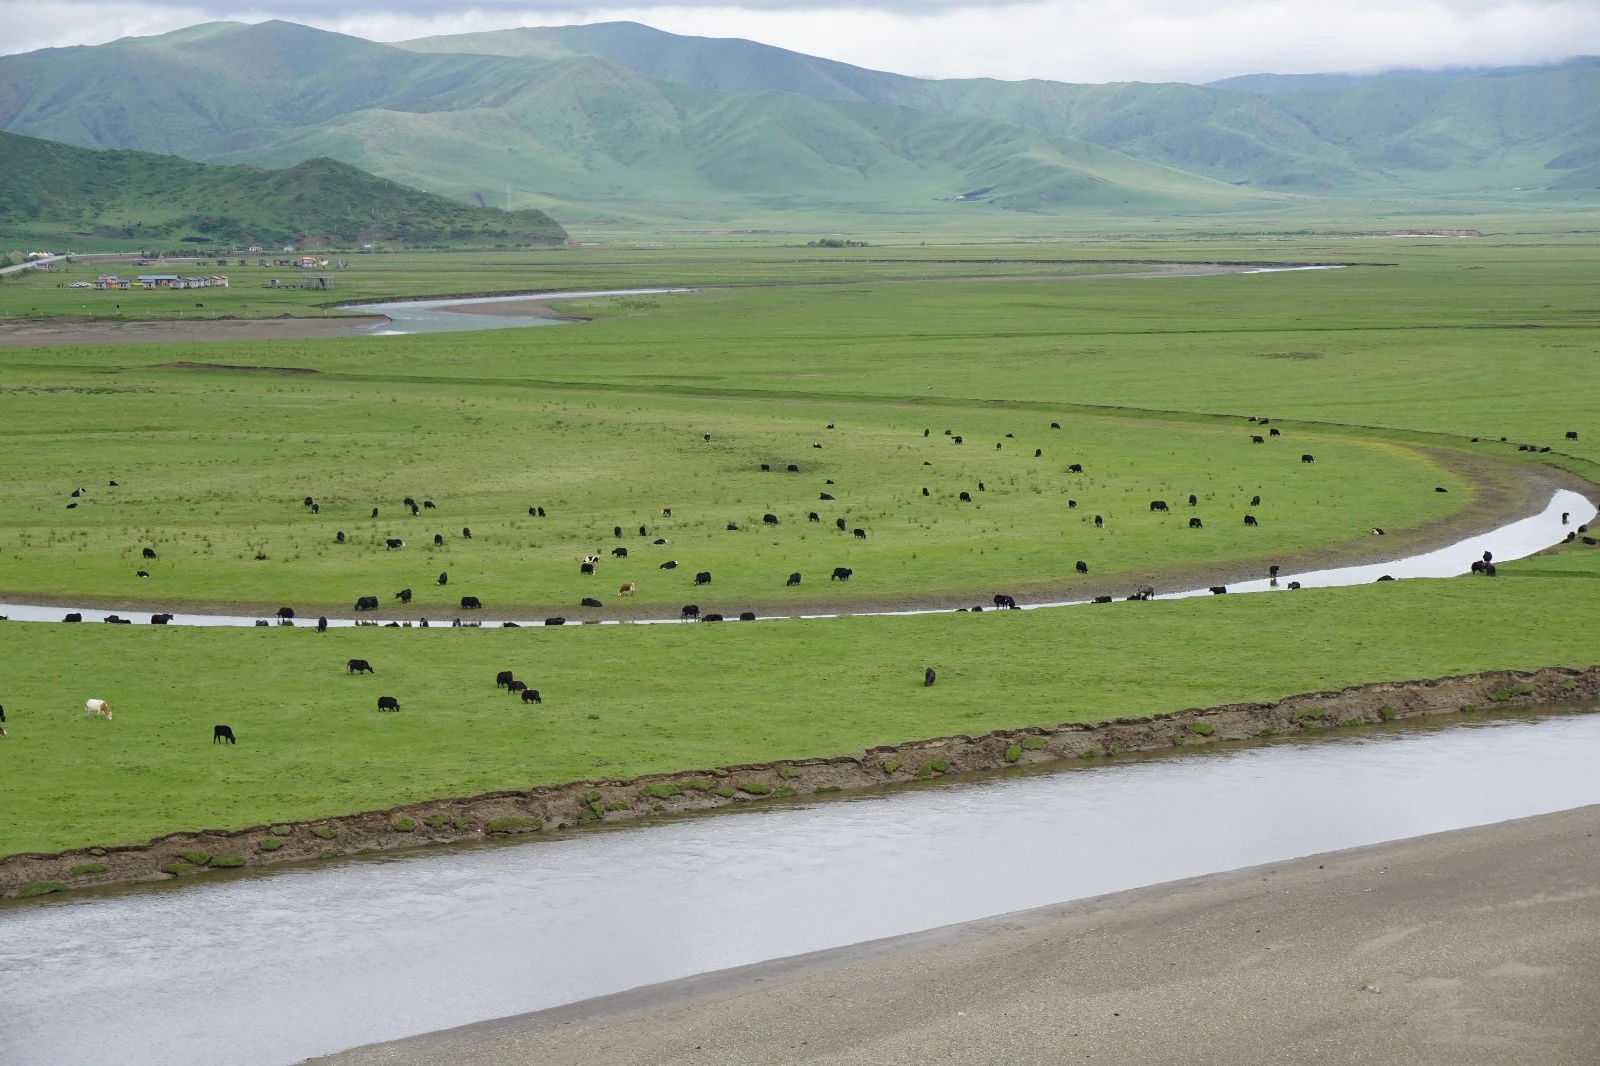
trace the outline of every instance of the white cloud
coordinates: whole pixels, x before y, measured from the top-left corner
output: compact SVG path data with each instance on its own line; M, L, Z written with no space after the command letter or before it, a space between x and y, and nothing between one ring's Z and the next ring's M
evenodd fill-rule
M930 76L1037 77L1071 81L1166 80L1204 81L1252 72L1372 71L1400 67L1432 68L1537 63L1600 51L1600 0L1048 0L1018 4L977 0L888 0L844 5L817 0L749 0L739 5L703 6L638 0L619 6L583 6L552 0L481 0L473 6L442 7L432 0L390 0L337 4L290 0L264 8L152 3L128 5L95 0L0 0L5 51L108 40L225 18L249 21L280 17L380 40L506 27L631 19L677 33L743 37L869 67Z

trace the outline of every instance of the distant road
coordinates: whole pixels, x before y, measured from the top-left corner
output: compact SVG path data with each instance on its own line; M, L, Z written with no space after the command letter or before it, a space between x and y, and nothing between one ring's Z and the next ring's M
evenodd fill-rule
M53 255L10 266L0 267L0 275L18 272L51 264L65 260L68 256L62 255Z

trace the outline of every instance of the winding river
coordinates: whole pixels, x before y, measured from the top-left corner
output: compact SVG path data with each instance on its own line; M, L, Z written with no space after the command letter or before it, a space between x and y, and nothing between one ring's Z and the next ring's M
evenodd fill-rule
M1282 592L1294 581L1306 588L1366 584L1385 576L1401 579L1453 577L1471 573L1471 564L1490 551L1497 562L1514 561L1560 543L1580 525L1594 521L1598 509L1584 495L1568 490L1557 490L1541 512L1427 553L1341 568L1281 575L1274 584L1269 578L1227 585L1229 593ZM61 621L65 613L76 610L86 622L102 621L113 612L98 609L0 603L0 615L16 621ZM254 626L267 621L258 616L174 614L168 624L202 626ZM938 608L903 611L854 611L849 614L875 616L946 613ZM1022 610L1080 606L1085 600L1022 605ZM681 621L675 616L626 622L610 620L598 624L651 624ZM1209 588L1162 594L1159 599L1192 597L1209 594ZM354 626L354 618L329 618L329 626ZM148 624L149 616L122 612L134 622ZM805 618L837 617L833 614L800 615ZM519 624L540 625L541 621L529 620ZM769 615L769 619L789 616Z
M39 902L0 904L0 1062L22 1066L67 1066L100 1061L142 1066L183 1062L276 1066L347 1047L555 1006L657 982L1160 882L1600 802L1600 714L1550 713L1482 719L1463 725L1397 724L1333 738L1282 741L1050 772L1013 772L844 800L763 804L760 808L523 844L455 848Z

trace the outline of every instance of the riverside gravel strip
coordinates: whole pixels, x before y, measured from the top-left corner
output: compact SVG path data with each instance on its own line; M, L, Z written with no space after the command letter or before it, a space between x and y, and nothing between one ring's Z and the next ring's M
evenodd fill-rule
M997 731L975 737L957 735L876 747L849 756L740 765L618 780L596 780L413 804L395 808L235 830L205 830L167 834L145 845L79 849L52 854L23 853L0 858L0 897L41 896L74 888L199 876L218 868L260 867L292 862L416 848L421 845L502 840L790 798L814 797L1022 766L1092 764L1118 756L1326 731L1409 718L1600 699L1600 665L1581 670L1500 671L1433 680L1362 685L1338 691L1295 695L1273 703L1235 704L1091 724Z
M322 1066L490 1066L580 1062L593 1066L689 1066L758 1061L845 1066L937 1061L955 1066L1054 1066L1067 1060L1127 1064L1226 1063L1459 1063L1555 1066L1592 1061L1600 1032L1592 1007L1600 989L1600 805L1234 871L727 971L309 1060Z

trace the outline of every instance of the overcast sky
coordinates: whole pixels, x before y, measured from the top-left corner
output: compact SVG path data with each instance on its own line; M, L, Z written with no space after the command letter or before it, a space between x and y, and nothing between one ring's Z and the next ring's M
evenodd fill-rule
M0 0L0 51L13 52L157 33L206 21L284 18L382 41L515 26L634 20L678 33L751 39L865 66L923 76L1041 77L1067 81L1180 80L1199 82L1255 72L1297 73L1542 63L1579 54L1600 54L1600 0L1048 0L1004 4L995 0L886 0L845 4L798 0L751 0L723 7L635 0L622 6L575 6L568 0L492 0L463 4L418 0L286 0L260 6L224 0L199 5L178 0Z

